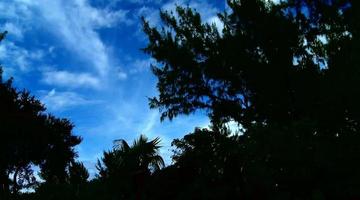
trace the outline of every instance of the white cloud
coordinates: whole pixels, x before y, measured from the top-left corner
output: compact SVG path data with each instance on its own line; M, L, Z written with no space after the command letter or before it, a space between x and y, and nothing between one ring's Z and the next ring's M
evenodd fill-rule
M118 79L123 80L127 79L127 74L125 72L119 71L118 70L117 77Z
M158 25L160 24L160 20L159 13L160 9L153 8L153 7L144 6L138 9L135 17L139 18L143 16L152 24L154 25Z
M60 86L74 88L85 87L94 88L96 89L100 87L100 80L96 77L92 76L91 74L85 73L73 73L66 71L46 71L44 72L43 73L43 77L42 82L43 82L50 85Z
M190 1L186 0L173 0L163 5L162 8L164 10L170 10L174 11L176 6L177 5L185 7L188 6L193 9L194 9L201 14L202 19L205 21L207 21L216 15L219 11L217 8L212 5L207 1L195 0Z
M153 129L157 122L158 124L160 120L159 113L156 111L152 111L149 115L149 116L146 120L146 122L142 125L144 126L140 128L140 133L145 134L147 134L148 135L153 133ZM150 136L152 137L151 134ZM155 135L154 137L156 137Z
M134 74L142 72L147 70L151 68L150 67L151 63L155 63L155 60L151 58L147 59L142 59L144 60L139 59L131 60L131 63L129 65L129 69L131 74Z
M86 99L82 96L74 92L58 92L54 89L51 90L47 92L43 91L41 91L42 94L40 98L41 100L45 105L49 111L62 111L69 108L76 106L82 106L86 105L99 103L99 101L90 100Z
M60 40L60 44L64 45L68 50L76 54L79 58L88 63L101 75L105 76L108 72L110 67L113 63L112 59L107 47L98 34L97 30L103 28L107 28L115 26L120 23L129 24L133 23L127 16L128 11L124 10L117 10L103 9L92 7L87 0L76 0L72 1L54 0L39 0L35 1L25 0L15 0L11 2L0 3L0 7L1 17L7 21L18 22L25 26L40 28L47 32L54 34ZM20 36L21 31L11 24L7 25L12 29L16 35Z
M109 57L104 44L99 37L95 29L102 25L105 25L105 20L99 17L101 13L95 12L84 1L75 1L72 3L65 4L57 0L42 2L38 4L37 8L44 17L43 19L54 34L56 34L63 42L67 48L72 50L83 58L93 64L93 65L100 74L105 74L107 71L110 64Z
M195 0L172 0L162 5L161 10L168 11L172 11L174 14L177 6L187 7L188 6L193 9L194 9L198 12L199 12L202 18L203 22L212 23L213 23L217 26L219 30L222 30L223 25L219 18L218 19L217 14L221 11L207 1ZM159 26L161 22L159 15L159 10L154 8L148 7L143 7L138 10L138 15L141 16L145 16L145 17L152 25ZM224 9L225 7L225 1L224 3Z
M214 17L210 17L207 21L207 23L212 24L214 24L216 26L219 33L222 33L223 27L224 29L224 25L223 23L219 18L218 16L212 16Z
M226 125L229 129L231 132L231 134L240 134L240 135L244 133L245 130L244 129L242 125L234 121L228 121L230 122L226 123Z
M283 0L268 0L271 1L276 4L280 4L278 3L283 2Z
M21 3L21 1L17 1L11 2L7 1L3 1L1 2L0 3L0 10L1 16L0 14L0 19L11 20L17 21L21 20L28 19L32 16L32 14L28 5L26 4Z
M31 62L34 61L42 59L44 56L44 52L41 50L34 50L30 51L24 48L17 46L15 43L11 42L5 42L0 45L0 58L4 63L7 67L18 68L22 71L27 71L31 69L30 66Z
M0 28L1 31L6 31L4 30L8 31L8 36L15 36L16 38L21 40L23 37L23 31L19 26L14 24L15 23L7 22Z
M161 2L165 0L108 0L111 4L112 5L116 5L117 3L128 2L126 3L141 4L145 4L149 3L154 4L158 4L163 3Z

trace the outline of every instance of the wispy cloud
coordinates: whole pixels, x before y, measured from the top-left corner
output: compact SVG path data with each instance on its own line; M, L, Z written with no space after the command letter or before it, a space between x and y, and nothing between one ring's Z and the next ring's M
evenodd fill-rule
M41 3L37 4L36 7L44 17L43 19L52 33L56 34L63 42L65 46L73 51L93 65L100 74L104 75L107 71L110 64L109 56L107 52L106 47L99 37L98 33L94 30L102 26L107 26L112 23L107 21L102 15L101 12L95 12L98 10L92 8L84 1L68 1L65 3L58 0L53 0L51 1L40 1Z
M119 71L117 74L117 78L120 80L124 80L127 79L127 74L125 72Z
M71 88L87 87L92 88L98 89L100 86L100 80L96 77L88 73L73 73L66 71L46 71L43 73L43 77L42 82L43 82L49 85L59 86Z
M23 0L16 0L12 2L0 3L0 11L4 11L0 14L7 20L20 22L23 24L30 24L42 29L54 35L61 41L60 43L70 51L78 55L79 58L90 64L102 76L106 75L112 63L112 57L108 50L108 48L101 39L97 30L103 28L113 27L122 23L130 25L132 22L127 16L128 11L119 9L117 10L103 9L99 9L91 6L87 0L61 1L63 0L39 0L35 1ZM8 22L8 28L12 29L14 34L21 36L21 31Z
M40 98L41 100L45 105L49 111L63 111L69 108L76 106L81 106L100 103L100 101L86 99L86 98L74 92L67 92L69 91L63 92L58 92L54 89L53 89L49 91L40 91L42 94Z
M31 12L29 7L28 4L24 4L25 1L17 0L13 1L1 1L0 4L0 11L1 15L0 18L5 20L9 20L22 21L25 19L29 19L32 15L32 12ZM30 1L27 2L30 3Z
M17 46L15 43L11 42L5 42L0 45L0 59L5 62L6 66L9 67L18 68L22 71L27 71L31 69L31 65L32 61L34 61L42 59L45 53L41 50L34 50L30 51L22 47Z
M217 16L217 14L222 11L220 10L208 1L196 0L191 1L187 0L174 0L172 1L167 3L163 5L162 9L165 10L174 11L176 5L183 6L188 6L193 9L200 13L203 21L211 24L215 24L219 29L223 26L221 21L220 20ZM225 6L225 1L224 3L224 8Z
M155 63L155 60L151 58L147 58L149 59L139 59L131 60L128 68L130 73L133 74L134 74L146 71L150 69L150 67L151 63Z
M167 0L106 0L110 3L109 4L113 6L120 3L128 3L140 5L145 4L154 4L156 5L161 3Z
M1 26L0 29L0 30L5 31L5 30L8 31L8 36L13 36L17 39L22 40L23 38L23 29L19 26L21 25L16 25L16 24L11 22L7 22Z
M147 134L153 134L154 130L152 129L155 127L156 123L158 123L160 122L159 117L159 113L156 111L154 111L150 113L148 117L144 120L144 124L141 126L140 127L140 133ZM156 137L156 134L155 136L149 135L152 137Z
M223 23L221 21L218 17L217 14L223 10L220 10L208 1L198 0L170 0L163 4L159 9L157 8L144 6L137 10L137 16L143 16L154 26L159 26L161 25L161 21L159 15L159 10L170 11L174 12L175 13L176 6L180 6L185 7L189 6L190 8L194 9L201 14L202 20L207 23L214 24L215 24L219 31L221 31L223 27ZM137 35L143 37L142 33ZM225 8L225 0L224 2L224 10Z

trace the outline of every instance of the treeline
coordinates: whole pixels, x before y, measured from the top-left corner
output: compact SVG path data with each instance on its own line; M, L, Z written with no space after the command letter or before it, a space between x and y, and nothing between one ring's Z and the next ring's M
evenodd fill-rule
M98 173L94 179L88 180L89 175L84 166L76 160L76 153L73 149L82 139L72 134L73 125L67 119L60 119L45 113L45 107L26 91L16 91L11 85L11 80L0 82L1 133L4 139L0 141L0 167L1 199L11 198L28 199L242 199L360 199L360 8L360 2L355 0L288 0L277 3L263 0L228 0L228 11L218 14L224 27L219 27L214 24L204 23L199 13L190 8L177 7L176 12L161 11L162 27L153 27L144 19L143 26L149 41L143 51L158 61L151 68L158 79L159 96L148 99L151 108L159 109L162 120L171 119L182 114L190 114L200 110L207 112L212 124L209 128L199 128L172 143L174 147L173 162L170 166L164 166L164 162L159 153L159 138L149 140L143 135L130 144L122 140L115 141L114 150L105 153L97 165ZM242 128L239 134L232 134L226 124L231 121L236 123ZM39 165L42 183L35 182L31 165ZM36 193L24 194L19 190L33 185Z

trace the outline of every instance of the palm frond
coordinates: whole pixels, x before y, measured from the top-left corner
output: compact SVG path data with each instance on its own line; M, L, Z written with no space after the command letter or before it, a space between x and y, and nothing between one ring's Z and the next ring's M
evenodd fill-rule
M123 139L117 139L119 140L114 140L114 149L120 151L129 151L130 149L130 147L128 143Z

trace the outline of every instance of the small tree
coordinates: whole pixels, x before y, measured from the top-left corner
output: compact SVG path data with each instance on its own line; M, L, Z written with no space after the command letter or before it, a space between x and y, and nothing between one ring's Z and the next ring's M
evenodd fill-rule
M87 169L86 168L83 163L74 161L73 163L72 161L69 167L69 180L70 184L76 185L80 185L86 183L89 177L89 173Z

